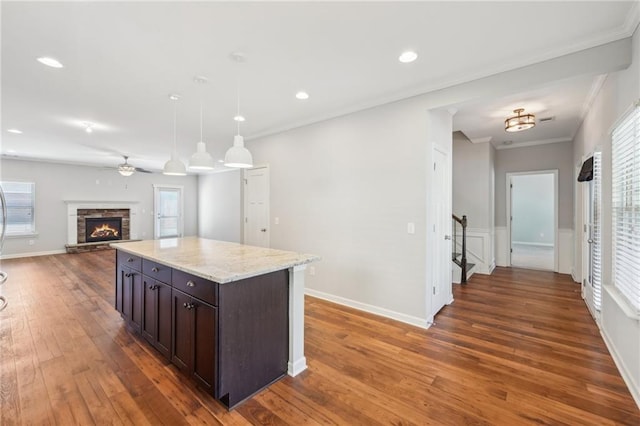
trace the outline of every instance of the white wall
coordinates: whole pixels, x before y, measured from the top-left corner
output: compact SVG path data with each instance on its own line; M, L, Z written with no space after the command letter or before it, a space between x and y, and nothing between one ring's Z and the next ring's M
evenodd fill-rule
M73 165L3 159L0 163L0 180L35 182L35 219L37 236L20 238L7 238L1 255L6 256L64 251L67 240L67 207L64 200L101 201L137 201L138 210L140 215L138 228L142 239L153 239L153 184L184 185L184 235L197 235L197 176L173 177L156 174L136 173L128 178L118 175L117 170ZM29 245L29 240L33 240L33 245Z
M574 155L573 160L575 165L581 164L583 157L597 149L602 151L602 252L609 255L612 251L611 182L611 140L609 132L614 123L632 103L640 100L640 32L637 28L633 38L633 61L629 69L609 75L596 98L574 140ZM612 279L611 256L604 256L602 266L604 287L600 323L601 331L618 366L637 403L640 407L640 319L626 314L615 297ZM582 184L576 184L576 230L582 230L583 220L583 209ZM576 232L574 241L576 253L574 267L580 277L582 252L582 232Z
M468 261L475 264L473 271L485 274L491 273L495 265L494 244L495 175L494 171L495 149L489 142L474 144L460 132L453 132L453 212L458 216L467 215L468 220L467 245L467 251Z
M198 193L199 202L198 207L199 237L240 243L242 239L242 211L241 170L222 172L199 176Z
M307 274L306 285L312 292L417 324L426 325L426 249L425 238L427 175L427 136L426 109L413 99L367 110L253 141L247 143L256 164L269 164L271 196L271 247L321 255L322 260L314 265L315 275ZM414 222L416 232L412 235L407 233L407 222ZM279 225L272 223L277 216Z

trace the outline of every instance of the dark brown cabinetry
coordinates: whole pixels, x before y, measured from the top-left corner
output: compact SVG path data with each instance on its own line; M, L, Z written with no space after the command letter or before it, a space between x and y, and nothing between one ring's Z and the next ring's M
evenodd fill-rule
M172 291L171 286L143 275L143 312L141 332L144 338L168 359L170 358L171 338L171 320L172 316L171 307L171 295Z
M217 340L217 308L173 288L171 304L173 314L172 343L172 362L180 369L192 377L211 393L217 396L215 391L217 358L216 354Z
M185 374L191 377L209 393L231 408L286 374L288 357L288 270L283 270L224 284L219 284L148 259L117 251L116 282L116 307L130 327L142 336Z
M139 270L134 269L124 264L118 264L117 268L116 287L116 308L134 331L140 332L142 320L142 276Z

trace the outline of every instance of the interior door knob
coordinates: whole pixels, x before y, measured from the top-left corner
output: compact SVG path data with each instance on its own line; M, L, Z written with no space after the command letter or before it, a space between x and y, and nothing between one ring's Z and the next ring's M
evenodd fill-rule
M266 232L267 230L268 229L265 228L261 229L261 232Z
M444 238L446 240L451 240L451 236L449 235L445 235Z

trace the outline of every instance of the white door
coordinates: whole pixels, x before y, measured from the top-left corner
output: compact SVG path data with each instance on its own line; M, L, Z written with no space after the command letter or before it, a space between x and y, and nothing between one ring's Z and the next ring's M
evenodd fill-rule
M154 185L154 239L182 237L183 233L183 203L182 198L183 186L170 186Z
M582 295L594 319L599 320L599 314L601 302L601 234L601 170L600 166L601 162L600 152L594 154L593 180L577 184L583 185L583 224L583 270Z
M267 166L254 168L245 171L245 186L244 197L245 203L244 240L244 244L255 246L269 247L270 243L269 214L269 171Z
M433 200L434 225L433 229L435 245L433 254L434 258L432 274L433 289L432 307L431 311L434 316L443 306L451 302L452 294L452 278L451 255L452 251L451 240L451 224L452 218L451 195L452 191L451 182L450 155L434 147L433 152L433 176L431 188Z

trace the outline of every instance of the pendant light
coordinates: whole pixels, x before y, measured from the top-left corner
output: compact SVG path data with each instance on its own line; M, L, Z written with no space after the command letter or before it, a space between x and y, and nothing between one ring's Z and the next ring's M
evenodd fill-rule
M180 98L179 95L172 94L168 97L174 102L174 120L173 151L170 160L165 163L163 171L163 175L182 176L186 176L186 168L184 164L178 159L177 152L177 102Z
M252 156L248 149L244 147L244 141L239 131L240 122L244 121L244 117L240 114L239 85L238 82L237 89L237 113L235 119L237 126L237 133L234 137L233 146L227 150L224 161L224 166L235 168L249 168L253 167L253 163ZM244 62L245 59L243 54L239 53L235 53L231 55L233 60L234 60L238 63Z
M200 140L197 144L195 153L191 157L189 163L189 169L201 171L209 171L214 169L214 162L212 157L206 150L206 146L203 140L203 108L202 95L201 93L200 102ZM197 84L203 84L207 83L207 79L205 77L198 76L193 79Z

